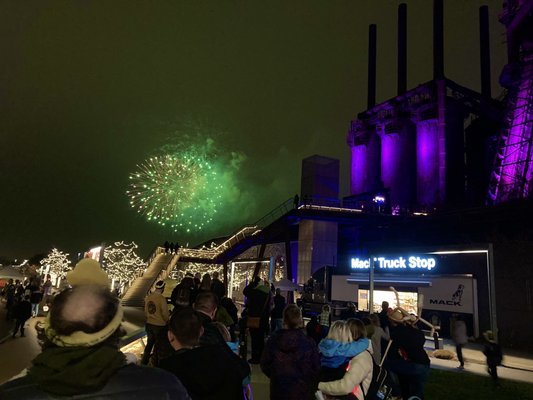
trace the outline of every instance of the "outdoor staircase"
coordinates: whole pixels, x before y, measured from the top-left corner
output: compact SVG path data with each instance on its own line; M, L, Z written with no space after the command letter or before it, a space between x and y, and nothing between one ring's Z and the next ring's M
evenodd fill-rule
M135 279L131 286L128 289L122 299L122 306L144 308L144 300L152 287L163 271L167 271L176 264L179 258L179 255L167 254L163 253L159 247L156 251L147 269L143 275Z
M236 246L244 246L241 250L243 251L254 244L254 240L258 234L260 234L263 228L282 216L294 209L293 199L291 198L278 206L254 224L240 228L237 232L222 243L212 247L192 248L181 247L176 255L166 254L163 248L157 247L151 257L148 268L143 275L135 279L131 286L128 288L122 299L122 306L143 308L145 298L158 278L166 277L176 265L178 261L183 262L215 263L219 261L221 257Z

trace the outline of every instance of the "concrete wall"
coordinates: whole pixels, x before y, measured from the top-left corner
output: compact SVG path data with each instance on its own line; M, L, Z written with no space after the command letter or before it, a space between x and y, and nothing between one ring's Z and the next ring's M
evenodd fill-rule
M326 221L302 220L299 226L298 255L298 265L297 284L303 284L319 269L327 265L335 265L337 258L337 246L338 226L338 222Z

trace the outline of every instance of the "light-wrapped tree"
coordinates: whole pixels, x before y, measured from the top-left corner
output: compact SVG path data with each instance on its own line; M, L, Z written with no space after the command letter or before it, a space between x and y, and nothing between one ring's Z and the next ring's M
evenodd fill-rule
M120 284L121 288L122 288L142 273L146 267L146 263L137 255L135 251L138 247L134 242L127 244L122 241L120 242L116 242L110 246L106 246L104 250L104 266L110 278L121 283Z
M65 278L67 272L72 269L72 267L68 258L69 254L61 251L54 247L49 254L44 258L40 262L44 273L50 274L52 278L56 281L56 284L59 284L59 280Z

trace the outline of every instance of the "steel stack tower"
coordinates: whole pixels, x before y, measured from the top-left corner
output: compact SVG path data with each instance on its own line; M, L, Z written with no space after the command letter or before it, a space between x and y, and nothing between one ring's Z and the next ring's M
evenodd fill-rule
M494 165L491 175L488 194L488 204L497 204L512 200L530 197L533 193L533 137L532 133L533 121L533 0L509 0L504 4L504 8L500 15L500 20L507 28L508 63L501 74L500 83L508 90L504 122L498 141Z

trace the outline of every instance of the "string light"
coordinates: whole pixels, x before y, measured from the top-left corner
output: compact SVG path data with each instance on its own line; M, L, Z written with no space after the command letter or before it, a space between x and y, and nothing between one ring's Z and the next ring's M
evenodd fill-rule
M41 266L50 274L63 279L68 271L72 269L70 262L68 259L69 253L64 253L56 248L53 248L49 254L44 258L40 262Z
M108 274L111 279L125 283L130 281L137 277L144 271L146 264L134 251L139 247L133 242L127 244L122 241L120 242L116 242L110 246L106 246L104 250L104 258L103 263Z

